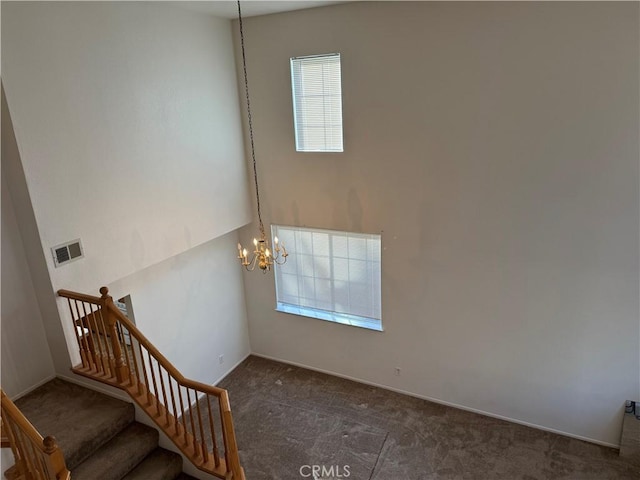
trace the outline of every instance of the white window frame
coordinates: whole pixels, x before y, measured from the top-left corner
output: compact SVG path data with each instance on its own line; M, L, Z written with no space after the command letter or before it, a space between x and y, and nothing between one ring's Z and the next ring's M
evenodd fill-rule
M278 236L281 242L285 244L289 254L288 261L283 265L277 265L275 271L276 295L276 311L383 332L381 308L381 235L367 234L313 228L272 225L272 237ZM364 292L359 296L352 295L353 291ZM317 247L326 240L326 246ZM354 250L352 245L359 245L358 249ZM352 266L358 267L352 274ZM336 270L338 264L344 267Z
M290 62L294 128L296 151L301 152L321 152L338 153L344 151L343 139L341 67L341 58L340 53L325 54L296 57L291 57ZM320 77L303 72L320 66L322 73ZM312 139L311 132L321 132L322 140Z

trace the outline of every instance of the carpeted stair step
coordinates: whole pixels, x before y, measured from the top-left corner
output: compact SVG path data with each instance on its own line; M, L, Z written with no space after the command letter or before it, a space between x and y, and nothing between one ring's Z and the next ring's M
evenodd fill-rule
M134 422L123 430L101 447L90 457L78 466L72 473L73 480L120 480L133 469L150 453L157 448L159 435L155 429L139 423Z
M176 478L176 480L197 480L196 478L189 475L185 473L182 473L181 475Z
M81 462L95 451L104 443L134 421L134 408L131 404L56 378L16 401L16 405L43 436L54 435L64 454L67 467L73 471ZM101 477L86 477L94 480ZM74 480L77 478L74 471Z
M182 474L182 457L176 453L160 448L156 448L137 466L121 480L174 480Z

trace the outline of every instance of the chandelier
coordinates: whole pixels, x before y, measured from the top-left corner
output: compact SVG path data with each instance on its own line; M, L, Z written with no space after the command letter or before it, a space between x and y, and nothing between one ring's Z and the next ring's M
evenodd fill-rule
M266 237L261 214L256 162L249 95L243 28L240 0L237 1L243 66L248 121L255 188L260 237L253 239L254 249L250 257L248 250L238 243L238 258L247 271L253 271L257 266L265 273L270 270L274 263L280 265L285 264L288 254L283 243L279 242L278 238L274 237L275 250L270 249L267 237Z

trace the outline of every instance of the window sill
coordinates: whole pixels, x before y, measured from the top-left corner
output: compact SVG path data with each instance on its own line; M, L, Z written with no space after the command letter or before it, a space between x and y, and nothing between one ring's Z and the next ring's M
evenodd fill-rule
M365 317L361 317L353 315L343 314L323 310L297 306L285 303L277 302L276 311L317 319L340 324L363 328L376 331L383 331L381 320L378 320Z

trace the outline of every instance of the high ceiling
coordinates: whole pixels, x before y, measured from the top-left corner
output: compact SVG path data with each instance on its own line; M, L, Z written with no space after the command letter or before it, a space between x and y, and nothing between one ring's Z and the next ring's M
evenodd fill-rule
M344 1L323 1L307 0L285 1L271 1L267 0L255 1L241 1L242 15L245 17L269 14L317 7L343 3L348 3ZM180 7L225 18L234 19L238 17L237 3L234 1L220 0L222 1L215 0L211 1L176 1L170 3Z

